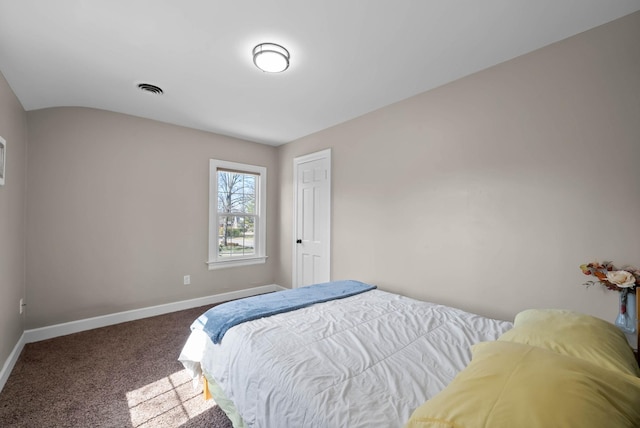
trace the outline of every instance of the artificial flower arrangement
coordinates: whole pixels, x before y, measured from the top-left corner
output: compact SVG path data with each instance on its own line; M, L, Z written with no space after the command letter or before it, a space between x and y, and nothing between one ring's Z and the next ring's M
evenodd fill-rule
M584 285L589 286L600 283L610 290L618 291L628 293L628 292L635 293L636 286L640 285L640 270L630 267L626 267L622 269L617 269L609 260L602 263L594 262L581 265L580 268L584 274L594 276L599 279L597 281L591 280L584 283Z
M636 320L628 315L627 308L628 295L631 293L636 294L636 286L640 286L640 270L632 267L626 267L622 269L617 269L609 260L602 263L594 262L581 265L580 268L585 275L595 276L597 281L591 280L584 283L587 287L596 284L603 284L607 289L620 292L620 304L618 317L616 318L615 323L623 332L630 334L636 333Z

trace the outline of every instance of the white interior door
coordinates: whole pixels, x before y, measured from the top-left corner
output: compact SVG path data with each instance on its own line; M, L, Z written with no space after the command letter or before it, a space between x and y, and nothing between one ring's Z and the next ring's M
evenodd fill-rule
M299 157L294 159L294 238L293 287L298 287L330 281L330 228L331 206L331 150L327 149L322 151Z

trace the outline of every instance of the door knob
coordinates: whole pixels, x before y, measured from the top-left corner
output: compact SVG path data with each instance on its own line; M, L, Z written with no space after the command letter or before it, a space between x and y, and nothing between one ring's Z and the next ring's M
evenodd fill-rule
M301 239L297 239L296 243L299 244L303 243L302 242L302 240Z

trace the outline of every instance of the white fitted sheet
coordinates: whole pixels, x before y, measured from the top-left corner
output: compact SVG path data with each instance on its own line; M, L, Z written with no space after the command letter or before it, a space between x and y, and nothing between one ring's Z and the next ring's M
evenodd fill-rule
M202 330L195 330L190 336L179 358L195 379L203 370L213 377L229 399L233 401L239 413L248 426L269 428L304 427L402 427L419 405L443 389L471 360L470 346L475 343L493 340L512 327L512 323L487 318L449 307L420 301L378 290L373 290L358 295L240 324L229 330L219 345L214 345Z

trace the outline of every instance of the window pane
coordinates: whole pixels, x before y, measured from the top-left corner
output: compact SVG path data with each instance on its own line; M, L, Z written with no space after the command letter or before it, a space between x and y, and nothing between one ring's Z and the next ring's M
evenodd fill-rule
M263 234L266 229L266 214L265 193L267 182L267 171L265 167L213 159L209 159L209 180L213 185L209 190L211 208L209 212L209 251L208 264L210 270L215 269L261 263L266 263L266 240Z
M243 257L255 255L255 216L223 216L222 214L219 218L219 231L218 235L219 241L218 255L222 258L239 257Z
M218 170L218 211L221 213L241 213L254 214L256 209L256 193L257 175L230 171Z

